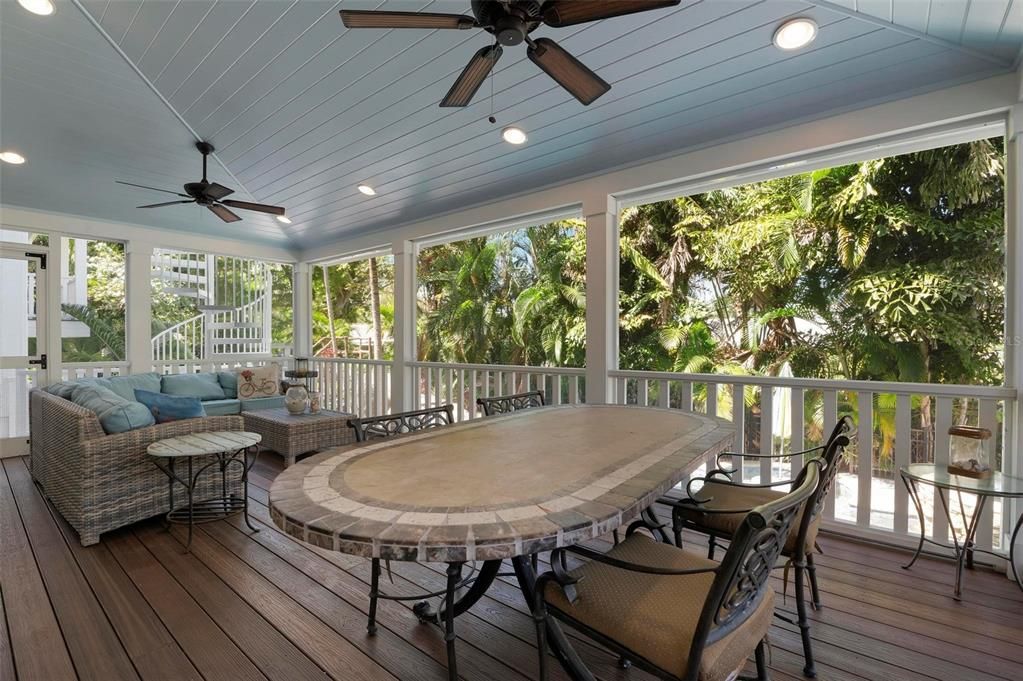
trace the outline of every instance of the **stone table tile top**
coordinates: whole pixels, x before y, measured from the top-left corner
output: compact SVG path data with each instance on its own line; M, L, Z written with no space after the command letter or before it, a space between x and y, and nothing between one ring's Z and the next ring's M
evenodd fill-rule
M259 444L262 438L260 434L249 432L227 431L212 431L174 437L161 440L151 444L147 448L147 453L152 456L169 458L180 457L186 457L233 452Z
M571 405L527 410L316 454L279 474L270 491L271 516L280 528L296 538L344 553L395 560L445 561L507 558L588 540L623 525L701 465L707 456L721 452L734 439L735 428L725 420L679 410L610 405Z

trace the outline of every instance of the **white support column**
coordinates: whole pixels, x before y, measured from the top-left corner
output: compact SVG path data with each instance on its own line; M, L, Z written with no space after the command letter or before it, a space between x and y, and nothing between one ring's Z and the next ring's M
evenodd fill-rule
M1016 389L1016 401L1007 415L1003 466L1008 475L1023 476L1023 69L1021 69L1020 102L1011 110L1005 142L1006 150L1005 191L1006 229L1006 300L1005 333L1006 341L1005 372L1006 384ZM1014 523L1023 511L1023 504L1016 500L1008 500L1003 506L1003 548L1007 542ZM1023 542L1022 536L1016 547L1018 569L1022 568Z
M391 376L391 411L398 412L418 408L417 392L414 379L415 373L409 363L416 361L416 247L411 241L400 240L393 243L392 248L394 259L394 317L393 332L394 342L393 365Z
M586 227L586 376L585 401L592 404L614 403L615 399L613 382L607 374L618 367L618 264L619 256L617 203L613 197L604 195L584 201L583 205Z
M125 277L126 305L127 359L130 363L129 372L134 373L143 373L151 371L153 362L152 341L152 259L154 248L153 244L141 241L131 240L126 245L126 272Z
M293 338L294 353L296 357L310 357L312 350L312 303L311 268L309 262L297 262L293 268L293 323L294 327Z

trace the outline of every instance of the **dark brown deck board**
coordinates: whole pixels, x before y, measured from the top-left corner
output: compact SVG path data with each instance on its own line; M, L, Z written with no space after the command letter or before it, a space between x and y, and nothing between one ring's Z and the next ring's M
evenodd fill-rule
M407 603L381 602L377 638L364 634L368 603L368 561L307 546L269 526L266 489L281 467L274 457L263 456L253 478L252 511L260 532L251 534L239 517L199 527L191 555L182 554L181 532L166 533L156 520L106 535L98 547L81 548L74 533L39 496L34 502L19 482L18 495L33 508L31 535L48 537L47 551L60 557L66 583L85 584L123 652L143 679L378 678L430 681L444 679L445 649L438 627L418 624ZM924 558L909 572L900 569L907 553L827 535L820 541L826 553L818 558L824 609L810 613L819 676L824 681L995 681L1023 678L1023 596L1005 577L982 568L968 573L963 603L951 599L951 563L938 559ZM0 622L0 678L13 672L22 680L77 678L64 640L79 646L95 637L67 619L59 620L42 574L5 473L0 476L0 597L4 612ZM473 681L523 681L535 677L536 659L532 624L513 578L505 577L458 624L461 677ZM772 628L770 662L774 681L801 680L801 644L796 627L780 621ZM621 670L607 651L569 632L579 652L602 681L649 681L652 677L637 670ZM383 583L391 592L410 593L443 585L443 566L395 563L395 584ZM794 612L791 582L787 600L781 600L781 571L773 579L779 612ZM11 594L9 574L29 589ZM701 552L700 537L693 536L688 548ZM48 644L28 638L39 632ZM559 669L552 681L566 681Z
M11 663L21 681L58 681L77 678L55 615L49 604L48 597L17 508L4 468L0 465L0 547L0 585L3 589L4 619L8 628Z
M64 536L80 569L92 588L141 678L147 681L201 681L202 677L159 618L132 583L105 545L82 547L74 531L50 505L51 516Z
M235 645L231 640L139 541L130 531L122 530L105 535L104 541L121 566L207 681L263 681L267 679L244 652Z
M79 679L91 681L107 681L111 679L139 679L136 671L85 578L73 558L44 501L37 492L24 461L20 459L6 459L4 467L44 584ZM18 582L9 582L16 588Z

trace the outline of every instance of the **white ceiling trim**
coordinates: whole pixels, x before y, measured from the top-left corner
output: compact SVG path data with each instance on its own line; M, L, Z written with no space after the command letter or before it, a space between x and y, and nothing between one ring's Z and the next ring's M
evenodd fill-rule
M122 48L82 4L80 0L70 0L92 26L98 31L107 42L166 107L192 136L196 142L205 141L140 69L125 53ZM231 180L233 187L237 189L251 201L257 202L257 199L214 152L211 156ZM283 227L278 226L279 232L287 238L287 233Z
M850 17L885 28L965 54L991 63L1003 68L1013 68L1013 63L1009 61L1004 61L996 56L955 42L890 21L864 13L829 0L809 0L813 5Z

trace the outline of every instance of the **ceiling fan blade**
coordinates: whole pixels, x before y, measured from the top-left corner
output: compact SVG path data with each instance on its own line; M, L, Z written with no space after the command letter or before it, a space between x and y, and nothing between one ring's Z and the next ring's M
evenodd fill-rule
M167 206L172 205L193 203L195 200L180 200L174 201L146 205L141 206L137 206L137 208L154 208Z
M231 194L235 191L217 183L210 183L204 191L205 195L215 200L218 200Z
M476 21L472 17L456 14L377 11L340 10L341 20L347 28L410 28L433 29L468 29L477 27Z
M489 45L477 51L443 99L440 104L441 107L466 107L502 55L503 51L500 45Z
M588 105L611 89L610 85L552 40L545 38L538 38L530 44L527 53L529 58L584 105Z
M172 194L183 197L188 198L188 195L175 191L151 187L147 186L119 180L115 180L115 182L121 184L156 191Z
M551 0L544 5L543 10L544 23L553 27L562 27L661 8L680 5L681 0Z
M229 206L240 209L261 212L281 216L285 215L285 208L276 206L228 199L222 201L223 204Z
M228 223L241 220L241 218L224 206L217 204L212 204L207 206L209 210L218 216L223 221Z

